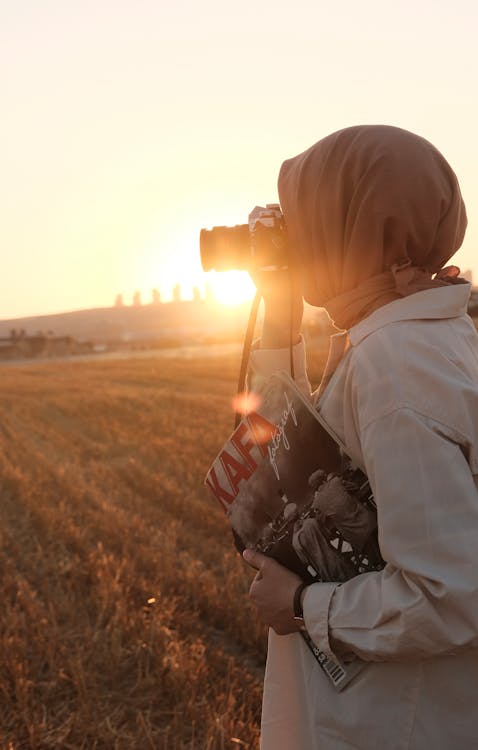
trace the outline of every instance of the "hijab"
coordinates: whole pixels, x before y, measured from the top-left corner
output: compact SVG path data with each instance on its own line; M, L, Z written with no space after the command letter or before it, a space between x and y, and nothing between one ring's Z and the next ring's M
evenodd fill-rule
M279 197L288 229L294 265L300 274L304 298L312 305L325 307L338 328L348 328L384 304L419 291L458 282L459 268L442 269L445 263L461 245L467 224L466 212L456 176L440 152L425 139L400 128L381 125L366 125L347 128L329 135L299 155L284 162L278 178Z

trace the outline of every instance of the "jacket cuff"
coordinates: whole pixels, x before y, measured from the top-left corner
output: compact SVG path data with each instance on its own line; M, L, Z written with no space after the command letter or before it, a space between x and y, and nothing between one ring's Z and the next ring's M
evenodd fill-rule
M250 388L255 391L261 390L265 383L272 374L278 371L285 371L290 373L290 350L288 347L280 349L260 349L260 341L256 341L250 356L250 368L248 380ZM306 369L306 357L304 340L301 335L301 340L292 348L295 380L298 388L304 393L309 396L311 391Z
M341 584L335 583L322 582L309 585L305 590L303 601L303 612L305 627L310 636L319 649L325 653L330 659L337 660L337 656L332 649L329 638L329 612L332 598L336 589Z

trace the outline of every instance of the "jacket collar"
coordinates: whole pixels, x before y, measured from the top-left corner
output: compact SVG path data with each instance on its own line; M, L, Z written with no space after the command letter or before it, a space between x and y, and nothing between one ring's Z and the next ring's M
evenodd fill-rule
M378 309L350 329L348 333L350 342L354 347L370 334L391 323L408 320L418 320L454 318L466 314L471 288L470 283L465 283L425 290L389 303Z

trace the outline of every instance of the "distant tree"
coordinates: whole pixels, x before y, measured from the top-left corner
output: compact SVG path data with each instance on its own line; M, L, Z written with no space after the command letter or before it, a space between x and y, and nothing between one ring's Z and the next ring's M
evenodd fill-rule
M124 306L123 295L121 294L117 294L115 300L115 307L122 307Z
M10 339L15 340L17 339L17 332L15 328L14 328L10 330Z
M201 300L201 293L199 288L198 287L194 287L193 290L193 301L196 302L200 302Z
M180 284L176 284L173 289L173 301L176 302L180 302L181 300L181 288Z
M157 288L153 288L152 291L152 303L153 305L157 305L161 304L161 298L159 290Z
M133 306L137 307L141 306L141 296L139 291L136 291L133 296Z

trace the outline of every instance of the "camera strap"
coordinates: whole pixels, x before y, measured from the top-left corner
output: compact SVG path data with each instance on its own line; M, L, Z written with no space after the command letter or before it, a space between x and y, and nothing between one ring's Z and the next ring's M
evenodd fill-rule
M289 305L289 351L290 373L292 380L295 380L294 360L293 355L293 301L292 303L293 295L293 286L292 277L289 273L290 292Z
M256 291L251 307L244 340L238 383L237 393L238 397L242 396L246 389L246 380L254 333L256 324L259 305L262 297L259 291ZM292 339L293 319L292 301L291 300L290 309L289 351L290 367L290 376L295 379L293 356L293 343ZM235 411L234 429L238 426L242 416L241 412ZM237 402L240 403L239 397Z
M255 328L256 324L258 310L261 299L260 291L256 291L251 307L243 345L242 356L239 376L237 394L239 398L245 391L247 373ZM238 426L243 415L237 410L235 416L234 429Z

